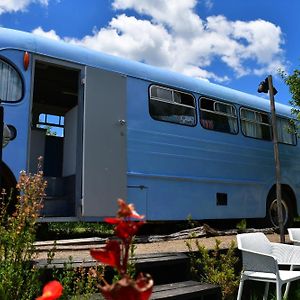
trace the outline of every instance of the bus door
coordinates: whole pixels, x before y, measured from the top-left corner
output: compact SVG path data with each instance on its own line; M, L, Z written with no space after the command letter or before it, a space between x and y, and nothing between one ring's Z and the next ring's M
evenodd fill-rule
M82 159L82 129L83 99L83 85L81 80L84 75L84 67L76 64L69 63L43 56L35 56L33 69L32 99L30 121L30 136L28 162L28 168L31 173L35 173L37 166L37 158L43 156L43 169L45 178L47 182L46 197L44 201L44 207L41 213L42 217L75 217L80 215Z
M127 176L126 133L126 76L94 68L88 67L87 66L85 80L84 115L83 138L83 192L82 213L83 217L99 217L115 215L118 197L126 199Z

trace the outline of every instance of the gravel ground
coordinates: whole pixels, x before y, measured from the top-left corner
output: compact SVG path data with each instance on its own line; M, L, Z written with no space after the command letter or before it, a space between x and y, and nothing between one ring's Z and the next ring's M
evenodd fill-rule
M136 244L136 248L135 255L143 254L158 253L187 252L188 250L186 244L186 240L175 240L171 241L156 242L141 244ZM82 260L86 261L91 259L89 252L89 248L100 247L96 244L92 244L87 246L81 247L68 247L68 249L62 250L57 250L55 254L55 259L67 259L71 256L73 260ZM215 244L215 238L221 241L220 247L225 249L229 247L231 241L236 241L236 235L229 235L227 236L221 236L205 238L197 238L206 248L210 249L214 248ZM270 241L275 242L280 242L280 236L277 234L266 234ZM47 259L47 251L45 250L38 253L37 259ZM288 236L286 234L286 242L289 242ZM191 245L194 245L193 241Z

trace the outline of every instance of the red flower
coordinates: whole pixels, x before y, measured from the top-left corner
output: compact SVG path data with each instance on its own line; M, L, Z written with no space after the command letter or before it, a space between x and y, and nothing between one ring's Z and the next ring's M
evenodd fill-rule
M120 218L105 218L105 221L110 224L114 224L115 225L115 229L116 236L123 240L128 240L126 239L131 238L136 234L139 229L145 222L143 221L134 221L124 220Z
M123 240L131 239L132 237L136 235L136 234L139 229L144 223L143 221L138 222L132 221L122 221L118 224L116 225L115 230L116 236Z
M37 300L55 300L59 298L62 294L63 288L59 281L54 280L46 284L43 289L43 295L39 297L35 299Z
M106 300L146 300L150 299L152 291L153 285L153 281L150 275L144 277L141 273L136 280L130 279L127 275L117 282L111 285L106 285L100 288L102 294Z
M128 204L122 199L118 199L119 211L118 209L117 216L120 218L129 218L142 219L145 217L141 215L140 215L135 211L134 206L133 204Z
M114 230L116 235L121 241L119 242L114 240L107 243L106 246L100 249L96 249L90 250L92 257L104 263L116 268L121 278L119 281L111 285L105 282L104 286L100 287L100 291L106 300L149 300L152 292L153 282L150 276L143 276L141 273L135 281L127 274L127 270L130 246L133 240L133 237L144 222L140 220L144 217L140 216L134 209L133 204L127 204L123 199L118 199L119 211L118 209L117 217L113 218L105 218L106 222L114 225ZM140 221L134 221L131 219L137 219Z
M91 249L90 252L91 256L95 259L99 261L104 264L111 265L109 266L116 267L119 271L120 269L120 254L121 256L120 249L120 245L118 241L112 240L107 242L107 243L104 247L97 249Z

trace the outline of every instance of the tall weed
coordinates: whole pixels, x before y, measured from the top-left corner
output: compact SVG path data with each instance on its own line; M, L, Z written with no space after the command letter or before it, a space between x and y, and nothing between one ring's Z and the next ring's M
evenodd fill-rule
M7 200L5 191L2 192L2 196L0 202L0 298L7 300L15 299L22 300L32 299L40 289L40 284L38 279L39 273L32 262L35 256L35 250L34 246L35 236L35 226L39 212L42 207L42 202L45 192L46 183L43 178L43 173L40 168L39 163L38 173L33 175L27 174L22 170L18 183L16 187L18 191L17 202L13 213L11 214L9 208L13 200L10 195Z

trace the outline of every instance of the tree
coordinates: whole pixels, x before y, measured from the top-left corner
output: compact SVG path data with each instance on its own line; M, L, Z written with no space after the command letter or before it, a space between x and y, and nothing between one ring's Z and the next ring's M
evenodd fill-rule
M292 112L298 121L300 121L300 70L296 69L291 75L289 75L281 71L281 75L284 80L284 82L288 85L290 93L291 93L292 97L291 101L290 99L290 103L292 106ZM299 125L298 124L297 129L299 129Z

